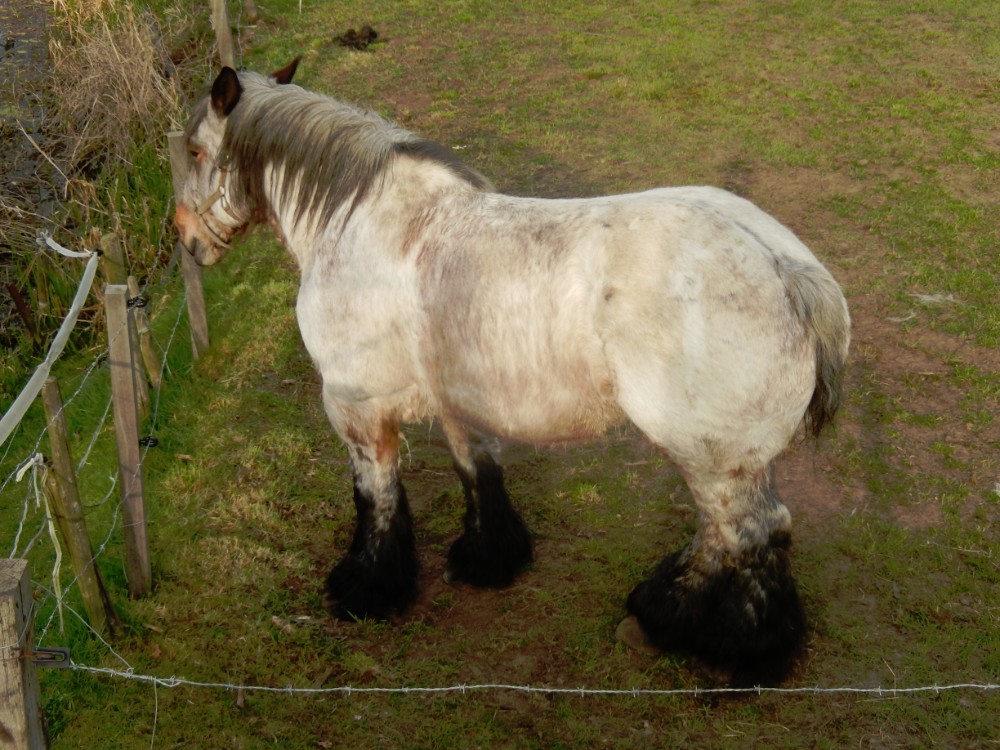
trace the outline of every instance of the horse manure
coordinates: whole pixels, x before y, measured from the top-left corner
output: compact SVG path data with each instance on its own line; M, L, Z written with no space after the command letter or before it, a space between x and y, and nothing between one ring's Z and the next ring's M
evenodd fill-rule
M349 29L334 40L340 45L358 50L365 50L378 39L378 33L369 25L363 25L360 30Z

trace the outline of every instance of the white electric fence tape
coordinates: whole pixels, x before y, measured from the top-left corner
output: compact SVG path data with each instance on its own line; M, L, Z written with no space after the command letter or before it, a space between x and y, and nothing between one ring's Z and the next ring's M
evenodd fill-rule
M53 365L64 349L81 309L89 294L97 269L98 253L93 251L81 252L70 251L54 242L49 236L43 235L39 240L66 257L89 259L70 309L54 339L44 360L37 368L19 395L0 419L0 446L4 443L20 422L24 415L39 393Z

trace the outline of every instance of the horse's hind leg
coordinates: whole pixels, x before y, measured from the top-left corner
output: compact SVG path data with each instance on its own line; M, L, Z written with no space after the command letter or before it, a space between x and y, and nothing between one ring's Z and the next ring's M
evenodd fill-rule
M748 476L737 470L710 479L686 475L701 515L700 528L691 544L664 559L649 578L638 585L629 596L626 607L637 618L649 642L661 649L695 653L709 662L732 669L737 680L756 683L780 680L793 663L805 636L805 619L789 564L791 516L774 491L768 466Z
M463 485L466 502L463 534L450 547L445 578L452 583L464 582L483 587L503 587L512 583L518 572L533 560L531 537L523 521L512 505L504 485L503 472L493 453L483 441L476 439L470 442L464 430L459 425L446 423L445 429L453 454L455 468Z
M410 513L405 492L398 474L398 426L393 422L381 422L366 428L361 420L348 426L339 424L334 410L328 408L332 420L348 446L354 477L354 499L357 515L353 538L347 555L331 570L326 582L326 605L332 614L347 619L370 617L384 619L393 612L403 610L414 600L417 590L418 563Z

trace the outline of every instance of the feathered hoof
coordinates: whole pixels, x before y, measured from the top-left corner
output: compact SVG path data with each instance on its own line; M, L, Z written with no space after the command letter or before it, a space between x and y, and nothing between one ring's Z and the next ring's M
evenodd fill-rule
M368 555L349 555L333 568L326 580L324 606L330 614L344 620L376 619L387 620L393 613L403 613L413 602L418 594L417 578L419 567L415 556L394 560L396 564L389 566L375 564Z
M692 654L710 665L731 672L733 683L754 685L775 684L786 676L800 654L806 633L805 617L790 568L789 556L790 536L787 532L773 532L767 545L760 545L720 558L707 558L703 549L688 548L663 559L650 578L638 585L628 597L627 607L648 643L661 650Z
M533 561L533 548L530 534L518 515L512 514L504 519L505 523L502 528L491 527L491 533L466 533L456 540L449 551L444 580L451 585L466 583L483 588L503 588L511 585L519 573Z

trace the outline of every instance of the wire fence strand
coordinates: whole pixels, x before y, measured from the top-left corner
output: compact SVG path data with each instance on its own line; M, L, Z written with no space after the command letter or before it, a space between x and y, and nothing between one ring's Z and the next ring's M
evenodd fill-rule
M886 697L899 697L955 691L993 692L1000 689L1000 684L986 683L959 683L906 687L805 686L801 687L731 687L650 689L646 688L599 688L523 685L502 683L461 684L445 686L363 687L351 686L313 687L281 687L192 680L174 676L162 677L103 667L95 667L73 662L70 667L75 670L113 678L140 682L166 688L186 687L232 691L273 693L302 696L343 694L347 695L382 694L467 694L481 692L511 692L527 694L566 695L583 697L606 696L681 696L777 694L791 695L847 694Z

